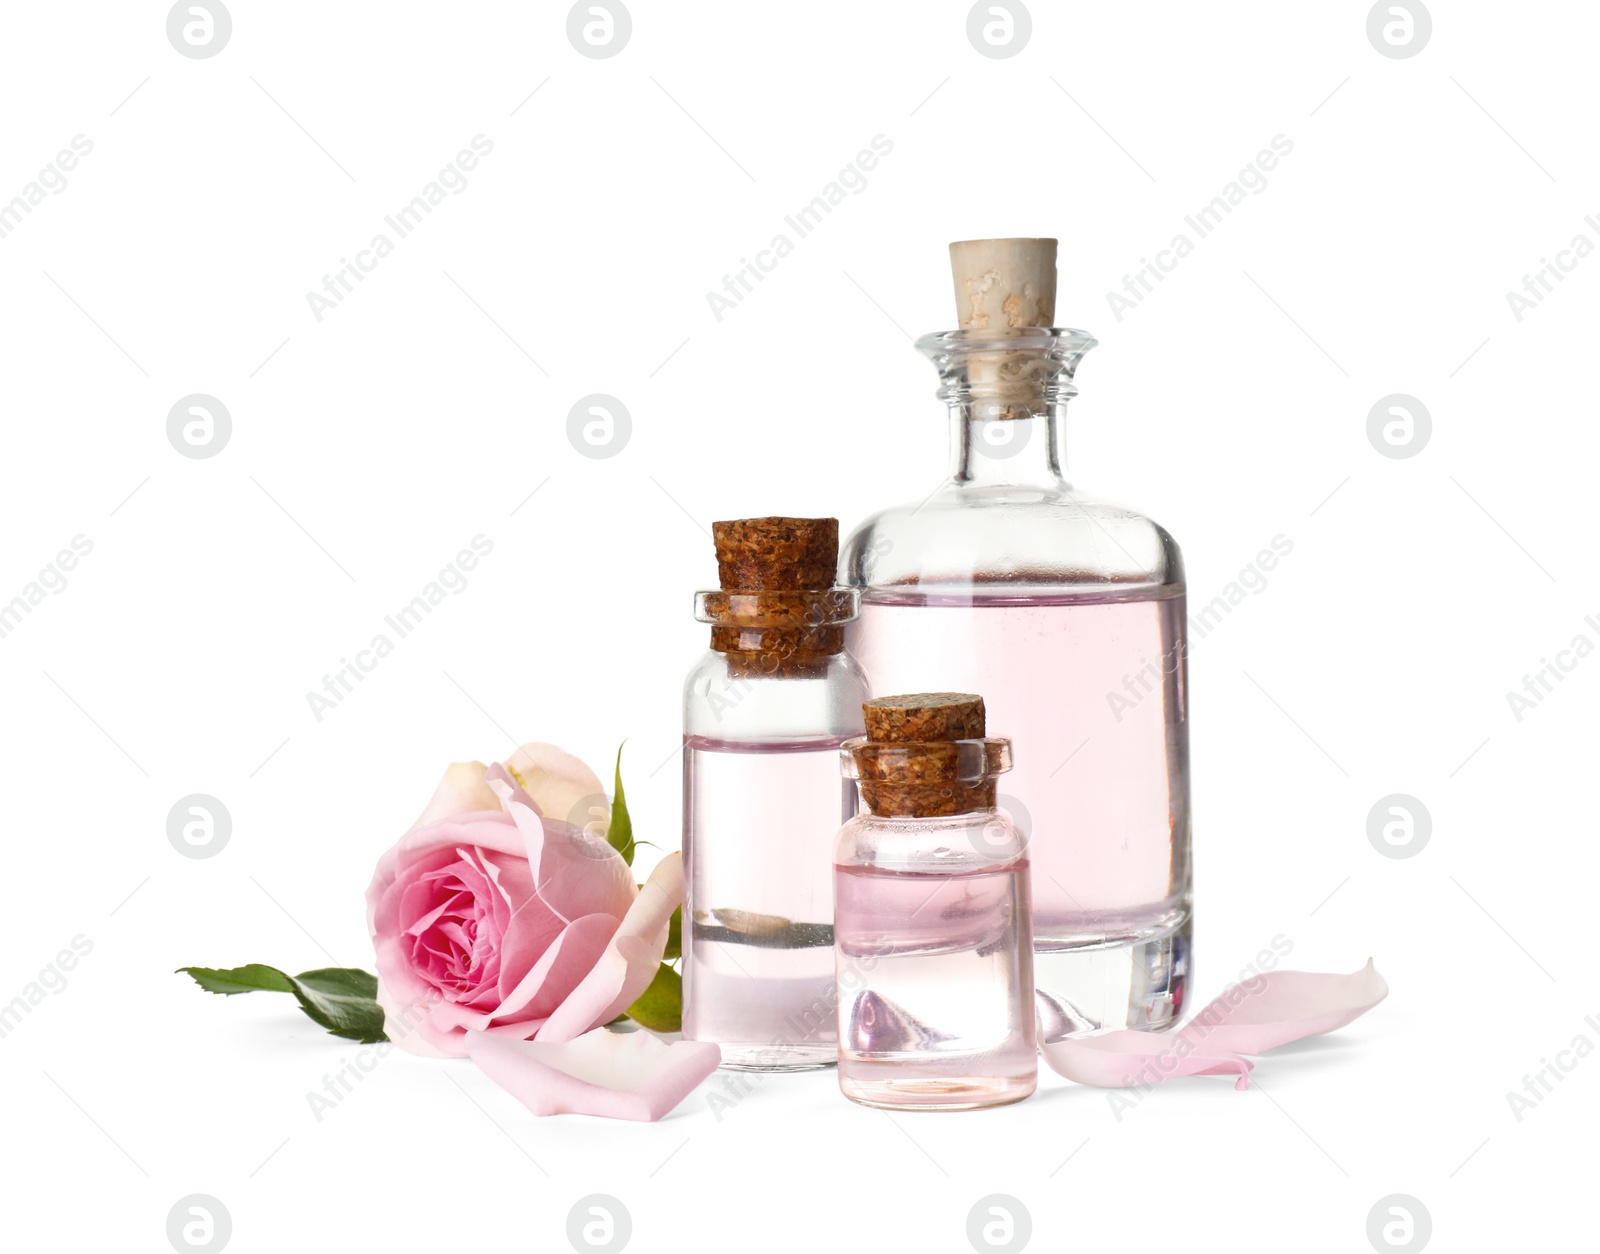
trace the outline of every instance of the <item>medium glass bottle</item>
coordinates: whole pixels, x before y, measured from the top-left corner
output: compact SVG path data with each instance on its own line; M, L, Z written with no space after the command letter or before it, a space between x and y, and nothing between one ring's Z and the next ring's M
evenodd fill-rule
M841 557L841 582L861 589L862 607L848 644L880 694L948 684L984 693L991 717L1025 750L1001 797L1029 839L1040 1021L1046 1040L1092 1027L1164 1028L1180 1020L1190 965L1191 893L1185 586L1181 552L1172 537L1148 517L1077 490L1066 478L1061 431L1077 365L1096 341L1081 331L1053 328L1055 240L1000 240L951 245L962 329L923 337L916 346L936 365L951 420L953 460L949 480L920 501L875 514L849 536Z
M696 618L712 624L711 649L689 674L684 687L684 852L686 879L683 938L684 1037L719 1044L725 1067L761 1071L815 1068L836 1062L831 843L840 822L855 811L855 786L839 778L838 746L860 732L866 679L843 649L844 625L856 615L857 593L832 586L839 530L835 519L760 518L713 524L722 590L697 593Z
M1035 1091L1037 1072L1028 860L1024 837L995 802L995 778L1011 766L1010 741L985 738L983 701L968 694L938 693L873 700L864 707L867 736L849 741L841 750L841 771L859 781L863 810L841 828L835 848L835 956L839 1001L839 1080L843 1094L861 1104L885 1108L963 1110L1012 1103Z

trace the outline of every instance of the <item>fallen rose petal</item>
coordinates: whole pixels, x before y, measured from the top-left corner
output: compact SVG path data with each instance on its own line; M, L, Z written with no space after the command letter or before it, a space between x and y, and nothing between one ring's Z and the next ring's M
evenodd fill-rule
M683 900L684 886L681 854L675 851L661 860L639 891L617 931L594 968L540 1028L535 1040L560 1042L575 1038L619 1015L641 995L654 977L664 954L671 917Z
M482 762L453 763L447 768L426 808L407 831L414 831L446 819L472 812L497 810L501 806L495 795L489 788L485 776L486 768Z
M571 1113L654 1122L674 1108L720 1064L720 1050L714 1043L681 1041L669 1044L647 1031L615 1032L602 1027L565 1042L522 1041L499 1035L468 1033L467 1053L481 1070L536 1115Z
M1245 1088L1252 1063L1236 1054L1205 1053L1182 1037L1142 1031L1118 1030L1100 1034L1069 1037L1040 1045L1041 1054L1052 1069L1075 1083L1104 1088L1121 1088L1142 1086L1173 1078L1192 1075L1237 1074L1236 1088Z
M1203 1041L1207 1050L1259 1054L1295 1040L1332 1031L1353 1021L1387 997L1388 985L1370 960L1363 969L1347 975L1290 971L1269 972L1242 982L1206 1006L1180 1032L1197 1043Z
M1105 1088L1135 1087L1188 1075L1237 1074L1236 1088L1245 1089L1252 1064L1240 1055L1262 1053L1303 1037L1330 1032L1351 1022L1387 997L1388 986L1370 960L1364 969L1348 975L1300 972L1274 972L1256 976L1235 985L1199 1012L1189 1024L1170 1034L1124 1030L1066 1037L1039 1047L1050 1068L1074 1082Z

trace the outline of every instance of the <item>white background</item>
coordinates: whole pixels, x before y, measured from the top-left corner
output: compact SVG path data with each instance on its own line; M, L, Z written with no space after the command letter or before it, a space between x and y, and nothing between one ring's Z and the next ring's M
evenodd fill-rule
M563 1249L571 1204L603 1192L629 1208L635 1249L966 1249L966 1214L983 1194L1008 1193L1032 1214L1033 1247L1365 1250L1368 1210L1394 1192L1426 1206L1436 1249L1550 1248L1578 1217L1591 1174L1598 1062L1584 1058L1519 1122L1505 1096L1581 1035L1600 1045L1600 991L1591 973L1596 659L1586 659L1519 722L1505 696L1581 633L1600 644L1590 496L1596 445L1592 364L1600 259L1587 259L1519 323L1505 296L1581 231L1600 244L1593 5L1434 3L1431 42L1408 60L1375 51L1361 3L1033 5L1030 43L1008 60L974 51L963 4L633 4L631 42L610 60L578 55L559 4L388 5L232 0L232 40L210 60L176 53L161 4L6 5L0 47L0 199L17 195L80 133L94 150L0 241L5 456L0 461L0 602L21 593L77 534L94 549L0 644L10 824L0 1003L22 993L77 935L94 949L0 1044L10 1244L164 1251L168 1208L191 1192L225 1203L239 1252L352 1243L397 1249ZM1282 934L1298 968L1349 971L1375 956L1393 995L1346 1032L1263 1059L1248 1094L1223 1079L1181 1081L1124 1111L1047 1073L1035 1100L984 1115L892 1117L845 1103L829 1073L765 1080L719 1121L698 1093L659 1125L534 1118L470 1067L391 1056L319 1123L305 1096L356 1052L269 995L219 1000L170 972L182 964L371 965L361 897L376 858L419 811L444 763L554 740L606 771L619 740L639 836L678 843L678 679L705 646L689 596L714 578L709 521L760 513L862 515L933 487L947 443L932 371L907 338L951 324L947 241L1016 233L1063 240L1058 321L1097 333L1068 431L1076 481L1149 511L1184 544L1193 604L1216 596L1280 533L1294 551L1192 654L1198 1007ZM306 698L479 533L495 548L456 594L318 722ZM1105 297L1280 134L1294 151L1139 307L1117 320ZM494 151L320 323L305 298L480 133ZM705 298L879 134L894 151L720 323ZM179 857L165 836L168 809L195 791L226 803L233 837L214 859ZM581 457L565 436L568 408L597 391L627 405L633 436L615 458ZM167 410L191 392L221 399L234 427L218 456L186 459L166 439ZM1365 831L1372 804L1399 791L1427 806L1433 837L1415 858L1381 857ZM1432 439L1411 459L1380 457L1365 434L1372 404L1400 392L1432 413Z

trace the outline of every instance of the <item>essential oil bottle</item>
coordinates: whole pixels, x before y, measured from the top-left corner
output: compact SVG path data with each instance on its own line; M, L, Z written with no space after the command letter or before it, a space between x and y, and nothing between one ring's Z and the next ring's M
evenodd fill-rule
M968 1110L1020 1101L1036 1089L1037 1061L1027 847L1022 835L996 801L996 778L1012 765L1009 740L986 738L984 702L975 694L935 693L874 699L864 706L866 736L846 742L840 753L842 774L859 782L863 811L841 827L834 852L836 978L839 1000L839 1079L842 1092L857 1103L889 1109Z
M1078 364L1096 341L1085 332L1054 327L1056 240L1007 238L950 245L960 329L924 336L916 345L936 365L950 420L952 459L948 481L915 501L871 516L844 544L840 581L862 591L861 615L849 631L849 647L881 695L947 685L984 693L990 717L1025 750L1002 788L1002 801L1029 839L1040 1022L1046 1040L1096 1026L1160 1029L1180 1020L1190 972L1191 892L1187 661L1184 569L1179 547L1165 529L1138 512L1086 493L1067 479L1062 430Z
M767 1071L822 1067L836 1062L831 843L839 825L855 812L855 786L838 773L838 746L862 730L861 705L867 695L863 674L844 651L844 628L857 615L857 593L833 586L838 546L838 520L770 517L713 523L720 587L696 596L696 617L711 625L711 649L689 674L684 687L684 853L687 881L683 935L684 1037L719 1044L725 1068Z

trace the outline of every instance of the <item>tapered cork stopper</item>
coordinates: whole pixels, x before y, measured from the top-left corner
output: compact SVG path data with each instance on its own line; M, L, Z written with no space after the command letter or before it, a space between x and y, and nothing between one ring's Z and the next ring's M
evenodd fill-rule
M1048 408L1047 384L1060 369L1038 342L1019 345L1018 340L1053 324L1055 312L1057 240L1051 239L1012 238L955 242L949 246L959 325L975 341L967 345L964 360L965 387L972 406L972 416L987 421L1039 418ZM983 346L982 340L991 336L1006 340L992 349Z
M998 331L1023 327L1051 327L1054 323L1055 308L1057 240L1044 238L1007 238L953 242L949 247L960 329Z
M712 528L718 562L720 587L729 591L777 591L822 590L833 587L838 548L838 521L834 518L811 518L769 517L713 522Z
M963 748L955 742L984 739L986 732L985 707L980 695L957 693L931 693L879 698L863 703L866 738L855 754L862 798L873 813L886 816L929 817L961 814L996 805L996 787L992 778L974 779L963 767Z
M863 704L866 735L870 741L894 743L980 739L986 735L985 707L981 696L958 693L930 693L878 698Z

